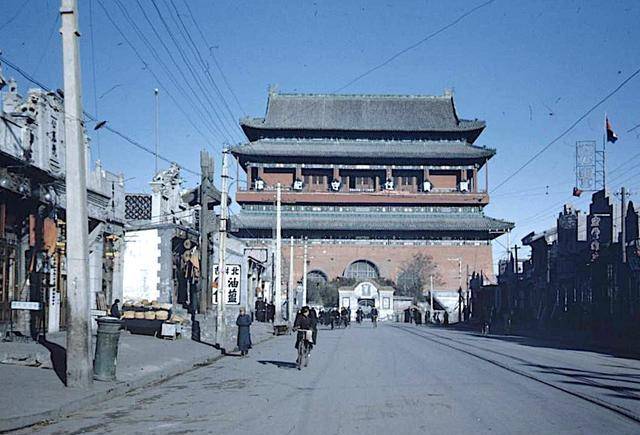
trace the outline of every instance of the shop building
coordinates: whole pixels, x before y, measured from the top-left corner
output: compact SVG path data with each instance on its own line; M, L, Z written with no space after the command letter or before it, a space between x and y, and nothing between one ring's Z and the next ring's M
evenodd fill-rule
M72 254L66 251L65 196L65 157L63 99L60 94L31 88L25 97L20 96L16 82L10 79L6 87L0 115L0 329L6 332L12 323L15 331L33 335L43 331L54 332L66 326L66 256ZM122 255L124 223L124 177L105 171L98 162L94 168L87 168L87 203L90 252L89 261L91 308L105 309L112 300L122 294ZM34 310L11 310L12 302L33 302L41 308ZM85 137L85 145L89 156L89 140Z

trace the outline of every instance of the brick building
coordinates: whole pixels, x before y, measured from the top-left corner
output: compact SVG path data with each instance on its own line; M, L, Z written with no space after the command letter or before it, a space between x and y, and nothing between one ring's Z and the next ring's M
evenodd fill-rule
M466 286L466 272L477 271L492 275L491 239L513 228L511 223L485 216L483 209L489 202L487 191L488 174L487 163L496 150L473 145L485 127L484 121L459 119L451 93L439 96L284 94L271 89L269 94L265 118L243 118L241 125L250 142L230 149L249 179L246 189L238 189L236 199L243 209L232 221L234 233L250 242L260 243L272 238L275 225L275 190L278 183L282 186L282 233L286 243L291 236L296 242L294 268L295 280L301 280L303 268L301 239L308 238L308 275L316 280L331 281L338 277L395 282L401 269L418 253L430 256L437 267L437 289L442 300ZM289 259L289 245L283 242L283 262Z

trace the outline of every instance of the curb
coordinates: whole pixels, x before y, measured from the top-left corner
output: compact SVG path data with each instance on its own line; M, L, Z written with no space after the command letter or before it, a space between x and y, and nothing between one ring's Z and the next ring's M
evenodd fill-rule
M226 356L220 353L219 355L191 359L161 372L151 373L130 381L117 381L106 388L91 392L80 398L68 402L56 408L33 414L15 417L0 418L0 433L5 433L25 428L39 424L54 421L79 411L86 407L124 395L141 388L165 382L175 377L212 364ZM275 337L269 335L254 344L259 345Z

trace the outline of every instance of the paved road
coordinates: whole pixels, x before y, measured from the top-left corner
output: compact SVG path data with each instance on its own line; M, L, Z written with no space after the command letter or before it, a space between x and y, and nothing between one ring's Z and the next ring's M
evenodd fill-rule
M407 325L382 325L375 330L368 323L345 330L321 330L308 368L298 371L293 364L295 353L291 337L278 337L257 347L246 360L230 357L158 385L96 406L53 424L37 428L36 433L158 433L281 434L424 433L447 434L480 433L505 434L640 434L640 423L621 414L635 415L640 403L635 396L640 379L640 362L601 354L556 348L537 342L524 343L510 339L487 338L468 333Z

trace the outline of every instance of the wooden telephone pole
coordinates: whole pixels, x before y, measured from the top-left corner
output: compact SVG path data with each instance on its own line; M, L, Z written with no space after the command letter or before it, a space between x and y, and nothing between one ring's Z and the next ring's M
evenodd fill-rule
M66 160L67 283L67 297L68 309L66 351L66 386L85 388L92 383L92 372L89 287L89 259L86 175L86 153L83 130L81 125L82 117L80 65L78 40L79 36L77 0L62 0L60 12L62 25L61 29L63 48L64 92Z
M213 205L215 199L213 194L214 188L214 162L212 157L203 149L200 154L201 179L199 195L199 201L201 205L200 216L200 292L198 312L205 313L211 304L212 299L211 276L211 266L209 262L211 251L210 235L213 231L214 215Z

